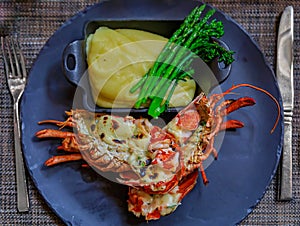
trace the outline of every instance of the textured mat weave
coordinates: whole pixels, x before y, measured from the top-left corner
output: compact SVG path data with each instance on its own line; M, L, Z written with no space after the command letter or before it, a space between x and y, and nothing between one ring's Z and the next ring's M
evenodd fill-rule
M273 68L275 64L276 42L276 34L280 12L288 5L293 5L295 14L295 66L294 70L295 84L295 103L293 137L293 193L294 199L290 202L280 202L276 201L277 193L277 175L273 180L264 197L251 214L243 221L240 225L300 225L300 156L299 152L300 118L300 72L299 67L300 63L299 50L300 4L299 0L289 1L282 0L275 1L265 0L255 1L229 0L223 1L211 0L206 2L225 12L243 26L251 35L258 44ZM85 0L61 1L55 0L27 1L1 0L0 5L0 36L9 35L18 33L27 62L27 69L30 69L40 50L48 39L67 19L86 7L99 1ZM13 126L12 101L6 84L2 62L0 62L0 107L1 111L0 118L0 225L63 225L60 219L49 209L33 184L32 180L28 176L31 207L29 213L19 214L16 209L15 173L13 147Z

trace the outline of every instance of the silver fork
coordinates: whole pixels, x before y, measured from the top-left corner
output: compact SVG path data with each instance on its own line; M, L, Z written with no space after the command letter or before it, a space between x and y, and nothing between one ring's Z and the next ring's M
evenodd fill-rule
M20 130L19 107L19 101L23 93L25 87L27 74L26 75L25 61L22 53L20 49L19 43L12 38L8 37L5 38L1 37L1 44L6 74L7 81L10 92L13 98L14 106L13 104L14 114L14 136L15 154L16 172L17 194L17 207L19 212L25 212L29 210L29 201L27 189L27 185L24 165L23 156L21 148L21 134Z

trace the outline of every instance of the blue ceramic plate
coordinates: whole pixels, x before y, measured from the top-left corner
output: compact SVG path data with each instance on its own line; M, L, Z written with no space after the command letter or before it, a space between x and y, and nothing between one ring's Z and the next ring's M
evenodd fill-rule
M68 225L200 225L234 225L246 217L260 200L265 192L276 171L280 156L282 144L282 115L274 134L269 134L277 115L276 106L272 100L262 93L246 88L237 89L240 94L253 97L257 102L255 106L242 109L231 114L230 118L239 119L245 123L245 127L239 130L226 132L222 147L219 153L219 159L211 164L206 171L210 182L208 186L204 186L200 180L192 192L188 194L174 213L168 216L163 217L158 221L147 222L137 218L127 211L127 187L113 183L99 176L90 169L82 169L79 163L73 162L49 168L43 166L44 161L55 153L60 140L37 140L33 135L45 126L37 126L38 121L46 119L53 119L64 120L64 111L71 109L75 88L64 77L61 65L62 53L66 45L73 41L83 39L83 27L88 21L98 19L134 20L145 19L183 19L199 2L192 1L168 0L159 1L117 0L99 3L79 13L64 24L48 41L40 53L30 73L28 83L22 101L21 107L23 146L27 166L38 190L55 213ZM223 22L225 27L225 34L223 38L230 48L236 52L231 74L227 80L222 84L222 89L228 88L234 84L249 83L264 88L281 101L279 90L273 73L258 47L245 31L233 20L218 10L215 16Z

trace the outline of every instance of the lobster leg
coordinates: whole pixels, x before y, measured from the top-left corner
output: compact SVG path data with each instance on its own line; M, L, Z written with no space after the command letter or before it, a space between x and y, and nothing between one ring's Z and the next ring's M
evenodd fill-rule
M44 164L47 166L51 166L61 163L73 161L80 160L82 159L82 155L78 153L73 153L75 154L62 155L58 156L54 156L48 159Z
M70 117L65 121L51 120L47 120L39 121L38 123L39 125L44 124L54 124L60 127L61 128L63 128L67 126L70 127L75 127L75 123L73 121L71 117Z
M203 167L202 162L200 162L199 167L200 172L201 174L202 180L204 185L207 185L209 182L206 175L205 171Z
M244 126L243 123L237 120L230 120L226 122L223 122L223 117L228 114L243 107L255 105L255 101L253 98L247 97L242 97L236 100L226 100L217 107L216 106L216 110L217 114L214 116L213 120L214 124L214 128L209 136L209 140L219 132L223 130L237 128L241 128Z
M63 150L69 152L80 152L80 150L77 142L75 138L75 136L71 136L73 137L67 137L62 141L62 145L58 146L57 149L58 150Z
M59 150L63 150L69 152L79 152L79 147L77 142L75 138L75 134L71 132L65 131L56 130L50 129L46 129L39 131L34 135L39 138L63 138L62 145L57 148Z
M255 104L255 100L253 98L247 97L242 97L238 99L229 104L225 109L224 115L225 113L226 115L234 111L243 107L250 106L254 105Z
M69 152L79 152L79 147L77 142L75 138L75 134L71 132L49 129L43 129L45 130L38 131L35 135L36 137L41 138L63 138L62 145L61 145L57 147L57 150L63 150ZM71 153L73 154L64 155L54 156L47 160L44 164L47 166L52 166L60 163L72 161L80 160L84 157L79 153Z
M228 129L232 129L241 128L245 125L243 123L237 120L230 120L223 122L220 126L219 131L223 131Z
M231 92L235 89L242 87L248 87L255 90L259 91L267 95L268 96L273 100L276 105L278 112L276 120L274 125L272 129L271 128L271 133L273 133L278 124L280 118L280 114L281 110L279 102L277 100L272 94L265 90L261 88L250 84L244 83L236 85L235 85L230 88L226 91L221 94L216 94L212 95L209 99L210 105L211 107L215 106L217 102L221 100L222 98L223 97Z
M73 137L75 136L73 132L64 131L49 129L43 129L45 130L41 130L36 133L35 136L39 138L62 138Z

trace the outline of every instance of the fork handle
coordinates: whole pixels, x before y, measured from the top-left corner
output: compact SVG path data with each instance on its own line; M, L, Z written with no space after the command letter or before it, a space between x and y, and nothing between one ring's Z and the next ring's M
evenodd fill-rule
M27 185L25 171L24 165L23 156L21 148L21 137L20 126L19 113L19 109L18 100L14 105L14 136L15 154L16 172L17 194L17 207L19 212L27 212L29 209L29 201L27 189Z

